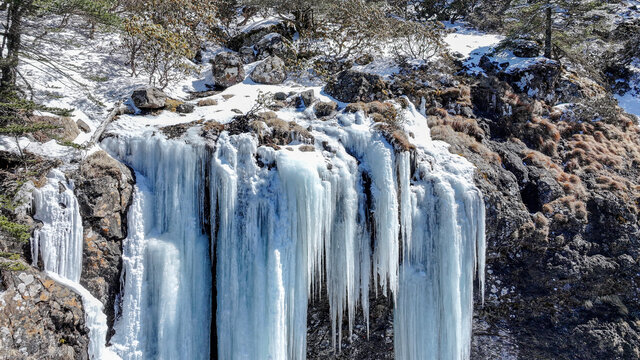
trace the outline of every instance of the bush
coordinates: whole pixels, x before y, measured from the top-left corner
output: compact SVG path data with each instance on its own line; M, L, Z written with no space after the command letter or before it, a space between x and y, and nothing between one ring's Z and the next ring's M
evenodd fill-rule
M0 229L8 234L13 237L16 241L23 242L27 242L30 238L31 234L30 227L25 225L10 221L7 217L0 215Z
M399 60L414 59L423 60L427 60L438 54L444 48L444 44L442 39L445 33L445 28L441 23L432 21L422 22L392 18L387 25L389 32L389 41L394 53Z

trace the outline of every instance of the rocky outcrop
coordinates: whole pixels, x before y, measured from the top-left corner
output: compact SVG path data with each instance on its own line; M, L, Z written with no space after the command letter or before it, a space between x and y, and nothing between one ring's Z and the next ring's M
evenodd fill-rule
M489 73L494 75L499 79L506 82L520 93L526 93L528 97L552 103L563 93L555 91L557 86L562 72L562 68L559 62L545 58L539 57L526 60L521 63L508 66L491 61L488 57L484 56L480 62L480 66Z
M292 43L288 39L277 33L271 33L266 35L261 39L254 46L256 50L258 59L264 59L273 56L279 57L287 63L295 61L297 55Z
M163 91L157 88L153 87L146 87L148 88L139 89L134 91L131 97L134 104L138 109L145 110L152 110L164 108L168 97Z
M88 332L85 323L82 301L79 295L18 260L9 268L3 265L7 264L6 259L0 258L0 359L11 359L37 360L46 359L88 359Z
M289 39L295 34L296 30L292 23L286 22L279 22L281 23L264 26L258 26L252 29L240 33L227 41L227 47L232 50L239 51L243 46L250 47L254 45L269 34L276 33Z
M286 78L286 71L285 64L282 59L277 56L270 56L257 65L253 71L250 76L252 80L257 83L266 84L279 84L283 82Z
M122 246L121 242L126 236L126 212L132 196L134 180L131 171L125 166L112 158L102 150L91 155L81 163L79 171L74 175L76 187L75 191L79 204L84 227L84 242L83 267L80 283L95 297L103 303L109 327L113 326L115 300L120 288L120 273L122 266Z
M351 70L346 70L339 73L336 78L329 82L325 88L327 93L340 101L350 103L362 101L367 102L375 100L383 101L389 99L390 94L388 85L380 76Z
M244 64L239 55L229 52L224 52L216 55L212 62L212 69L215 85L224 88L232 86L243 81L245 77Z

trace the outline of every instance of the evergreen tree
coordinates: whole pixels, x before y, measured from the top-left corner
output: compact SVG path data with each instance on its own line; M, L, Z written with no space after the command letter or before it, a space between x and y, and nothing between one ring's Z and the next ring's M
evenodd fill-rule
M525 36L543 39L544 47L544 56L548 58L559 57L559 53L554 54L554 49L562 50L568 48L581 38L578 34L583 34L588 29L585 24L576 25L585 13L605 4L603 2L588 0L515 0L510 2L510 7L506 14L517 20L509 25L510 35L514 37Z

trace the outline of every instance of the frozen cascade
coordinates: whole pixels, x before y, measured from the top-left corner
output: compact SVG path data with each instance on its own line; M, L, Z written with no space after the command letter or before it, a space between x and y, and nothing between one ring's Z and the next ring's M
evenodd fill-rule
M135 140L124 146L107 141L103 144L119 158L136 169L136 186L133 203L128 215L129 225L128 237L123 244L123 294L121 310L114 326L116 333L111 341L115 350L125 359L209 359L211 311L211 264L209 254L209 241L204 224L204 202L206 155L205 148L154 138L149 140Z
M330 305L333 339L340 346L344 315L351 333L359 307L368 321L370 288L379 296L392 296L395 304L395 350L397 359L469 359L475 270L482 293L484 265L484 206L479 192L473 185L473 166L462 158L449 153L445 144L431 141L425 118L411 106L404 111L406 131L414 134L415 151L399 152L375 129L377 125L361 113L339 115L339 124L321 121L313 122L316 151L304 152L295 144L281 150L259 145L254 135L222 133L213 147L192 131L183 140L169 140L152 132L104 139L103 147L136 170L138 183L129 217L129 237L125 242L123 309L115 328L114 347L125 359L168 358L209 358L209 317L215 315L218 359L302 359L306 358L307 304L325 293ZM211 264L209 254L215 259L216 313L211 313ZM211 247L205 232L210 229Z
M37 259L41 256L45 270L57 274L74 282L79 282L82 266L83 236L82 220L79 213L79 207L73 191L73 184L65 179L65 175L61 171L54 169L47 175L47 183L33 192L35 208L35 219L41 221L43 225L41 229L35 231L32 241L32 257L37 266Z
M33 262L37 266L38 258L42 259L44 269L50 277L59 283L68 287L81 296L85 313L85 319L86 325L89 330L89 358L97 360L119 359L118 356L105 347L107 330L107 320L103 310L103 304L78 283L82 269L83 230L78 203L73 191L73 183L66 180L65 176L60 170L54 169L48 174L46 184L39 188L34 188L33 197L35 208L34 218L42 222L42 227L35 231L31 242Z

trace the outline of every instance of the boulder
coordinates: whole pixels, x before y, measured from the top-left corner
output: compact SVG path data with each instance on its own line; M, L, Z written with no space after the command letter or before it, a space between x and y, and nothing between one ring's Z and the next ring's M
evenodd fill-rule
M335 102L331 101L329 102L319 102L315 104L314 108L314 112L317 117L324 117L332 115L336 110L337 109L337 105Z
M264 36L255 46L258 59L264 59L271 56L276 56L282 59L286 62L290 62L296 59L297 54L291 42L280 34L276 33L271 33Z
M240 48L238 52L244 63L251 63L257 60L256 55L254 48L251 46L244 46Z
M76 121L76 123L77 127L82 131L86 133L89 133L91 130L90 126L84 121L80 119Z
M326 93L343 102L352 103L360 101L367 102L377 100L381 101L389 99L389 85L381 77L377 75L360 72L353 70L346 70L339 73L336 78L329 82L325 88Z
M561 65L556 61L544 58L537 58L526 62L518 66L512 66L506 69L504 73L499 76L513 86L517 91L525 93L530 97L536 99L553 100L556 96L555 89L561 74Z
M53 129L37 131L31 134L38 142L46 142L53 139L72 142L80 133L78 126L74 120L68 117L38 116L32 116L27 119L27 122L32 124L45 123L56 127Z
M284 62L277 56L270 56L262 62L256 66L250 76L252 80L258 83L265 84L279 84L283 82L286 78L286 70Z
M149 87L140 89L134 91L131 97L133 102L136 107L142 110L148 110L159 109L165 107L165 104L168 97L163 91L157 88L153 87Z
M215 85L226 88L234 85L243 81L245 77L244 64L241 58L238 54L229 52L218 53L212 62L212 69Z
M283 101L287 99L288 95L286 93L282 92L276 92L274 95L274 100Z
M218 105L218 101L214 99L203 99L198 101L197 105L201 107L212 106Z
M243 47L249 47L254 45L262 39L266 34L277 33L287 38L291 39L296 32L295 26L289 22L282 22L274 25L260 26L259 25L251 28L253 29L243 31L229 39L226 44L228 48L235 51L239 51Z
M309 107L315 100L315 95L313 90L306 90L301 93L297 100L297 104L295 104L299 107Z
M182 103L176 107L176 112L181 113L193 113L195 109L195 105L190 103Z

